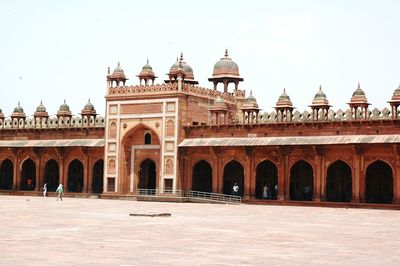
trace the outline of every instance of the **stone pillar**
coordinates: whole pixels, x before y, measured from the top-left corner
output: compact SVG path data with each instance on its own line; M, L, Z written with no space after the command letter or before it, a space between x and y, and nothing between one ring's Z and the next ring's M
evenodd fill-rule
M216 177L218 186L217 193L223 193L223 169L221 157L221 151L219 147L213 147L214 153L216 157Z
M353 146L352 151L354 155L353 160L353 170L354 172L352 173L353 179L353 191L352 202L358 203L359 202L364 202L365 200L365 180L362 169L363 164L363 160L362 151L359 146Z
M398 204L400 204L400 145L394 145L393 147L396 160L395 161L393 176L393 199L393 203Z
M14 163L13 183L13 189L16 190L20 190L20 181L21 179L20 174L21 170L20 161L20 155L21 151L18 149L14 148L12 150L15 160L13 163Z
M278 151L280 161L278 167L278 200L288 200L290 199L289 190L289 186L290 182L289 178L288 159L289 152L287 147L280 147Z
M244 191L243 189L244 194L243 195L244 199L249 199L252 193L251 188L251 180L253 180L253 176L254 170L253 172L254 164L253 147L245 147L246 159L245 165L244 168Z
M324 152L325 154L323 147L319 146L315 146L313 147L316 158L315 163L317 167L315 175L314 186L313 200L317 201L321 201L321 194L326 194L322 192L324 189L322 180L324 175L325 170L324 169L324 158L325 160Z

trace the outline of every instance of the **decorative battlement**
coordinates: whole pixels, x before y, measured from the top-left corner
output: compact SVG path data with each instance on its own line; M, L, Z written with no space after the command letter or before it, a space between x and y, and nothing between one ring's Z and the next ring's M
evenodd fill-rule
M179 92L178 83L163 83L165 84L147 85L149 86L138 85L126 86L114 87L110 87L108 93L107 97L112 97L138 95L149 95L163 93L175 93ZM236 97L244 98L245 94L245 90L238 90L234 93L223 93L215 90L197 86L194 86L190 84L184 84L181 92L209 98L214 99L219 96L224 100L231 103L236 103Z
M89 128L87 127L104 128L105 126L105 121L104 117L98 116L95 119L93 116L89 118L86 116L84 117L58 117L60 118L55 117L33 118L35 117L19 118L5 118L4 120L0 120L0 129L35 129L58 128Z

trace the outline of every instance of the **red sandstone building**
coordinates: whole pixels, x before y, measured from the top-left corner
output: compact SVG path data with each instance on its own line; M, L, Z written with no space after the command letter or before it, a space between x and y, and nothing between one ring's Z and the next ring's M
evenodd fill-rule
M303 200L339 202L400 203L400 141L398 111L400 103L400 87L394 91L388 108L370 110L366 95L359 85L349 100L349 110L333 110L320 87L309 107L310 111L296 112L289 96L284 89L271 113L262 112L251 92L247 98L244 90L240 90L239 83L244 79L240 77L238 65L228 55L228 51L216 64L209 80L214 84L212 89L200 87L194 77L193 69L180 57L172 66L164 83L154 85L155 74L148 62L138 75L140 84L133 86L126 85L127 78L119 63L112 73L108 70L107 78L106 113L105 118L98 116L90 100L78 116L73 116L65 102L60 106L56 117L50 117L41 103L32 117L27 117L19 103L10 117L5 118L0 110L0 189L4 191L39 191L44 182L52 192L60 182L64 184L67 193L100 193L112 195L135 195L147 190L159 194L190 190L230 194L234 183L239 184L239 194L245 199L262 199L264 185L277 192L272 198L278 200Z

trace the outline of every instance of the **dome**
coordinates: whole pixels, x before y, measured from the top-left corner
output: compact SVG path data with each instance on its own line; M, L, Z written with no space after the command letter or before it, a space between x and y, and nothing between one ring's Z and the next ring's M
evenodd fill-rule
M220 110L227 110L227 107L223 99L218 95L215 99L211 107L211 110L217 111Z
M118 67L116 67L111 75L111 78L118 79L126 79L126 77L124 73L124 70L120 67L120 63L119 61L117 66Z
M242 109L258 109L258 106L256 98L252 95L252 91L250 91L250 93L249 97L246 98L244 103Z
M226 55L222 58L214 65L213 76L224 76L228 75L233 76L239 76L239 70L238 66L228 55L228 51L226 48L225 54Z
M149 64L149 60L147 58L147 61L146 66L145 64L142 68L142 72L153 72L152 68Z
M18 102L18 104L14 109L14 113L24 113L24 111L20 104L20 102Z
M400 96L400 84L399 87L393 92L393 96L398 96L396 97Z
M322 90L322 86L320 86L318 92L316 93L312 102L312 106L319 105L329 105L329 103L327 99L326 95Z
M87 111L94 111L94 107L92 103L91 104L90 99L88 99L88 103L85 105L84 110Z
M46 112L46 108L45 107L42 103L42 100L39 106L38 107L37 105L36 112Z
M287 95L285 88L283 92L280 96L276 104L276 107L292 107L292 103L288 94Z
M66 100L64 100L64 103L60 106L59 111L60 113L60 111L63 112L68 112L70 111L70 107L66 104Z
M352 96L354 97L355 96L364 96L365 98L365 93L360 87L360 83L358 83L358 88L354 91Z
M181 61L181 63L185 76L185 79L190 80L194 80L194 75L192 67L185 62L183 60L183 55L181 52L181 55L180 60L177 57L177 61L171 66L169 74L173 74L179 69L179 65Z

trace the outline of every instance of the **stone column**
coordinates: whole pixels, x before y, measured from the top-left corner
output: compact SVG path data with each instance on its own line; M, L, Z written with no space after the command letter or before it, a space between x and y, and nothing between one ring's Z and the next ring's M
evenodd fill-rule
M322 181L324 174L325 169L324 168L324 157L325 152L322 146L314 146L313 148L316 156L316 160L315 165L317 166L314 183L314 190L313 197L315 201L321 201L321 194L325 195L325 193L321 191L324 191L324 187L322 186L323 182Z
M249 199L250 198L252 193L251 188L251 182L253 179L254 158L253 153L253 147L245 147L246 159L246 164L244 170L244 192L243 196L245 199Z
M400 145L394 145L393 147L396 160L395 161L393 177L393 188L394 192L393 199L393 203L398 204L400 204Z

